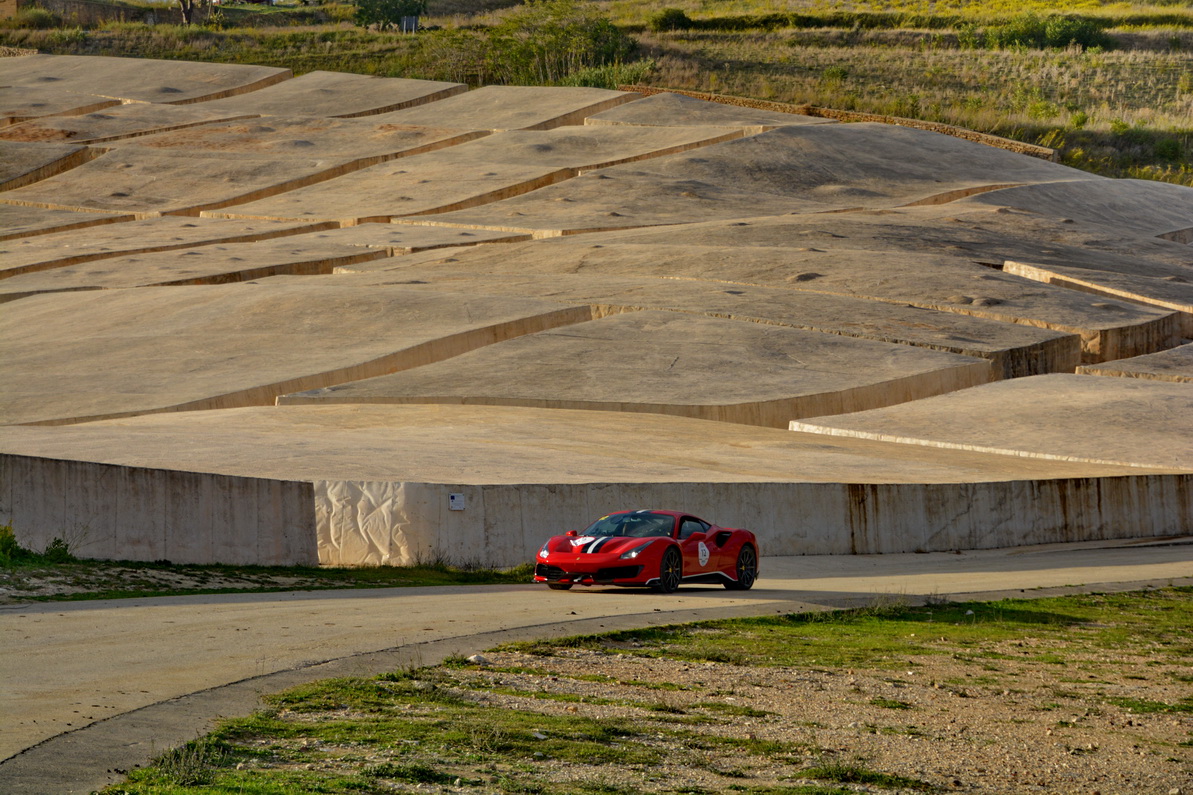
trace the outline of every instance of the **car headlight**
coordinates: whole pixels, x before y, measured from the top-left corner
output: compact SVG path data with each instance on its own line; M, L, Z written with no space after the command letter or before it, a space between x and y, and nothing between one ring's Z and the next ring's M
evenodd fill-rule
M647 542L631 549L621 554L619 559L633 559L639 556L645 549L649 547L652 542Z
M539 551L538 556L544 559L548 557L548 542L543 545Z

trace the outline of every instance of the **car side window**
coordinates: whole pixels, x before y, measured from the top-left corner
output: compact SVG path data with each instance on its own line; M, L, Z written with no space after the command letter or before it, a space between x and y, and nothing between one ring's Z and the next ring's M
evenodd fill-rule
M682 521L679 535L680 539L685 539L697 532L706 532L709 528L709 526L698 520L691 518L686 518Z

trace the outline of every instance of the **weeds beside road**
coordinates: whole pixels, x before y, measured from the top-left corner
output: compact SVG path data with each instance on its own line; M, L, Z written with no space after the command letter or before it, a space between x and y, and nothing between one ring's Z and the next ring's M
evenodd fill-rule
M169 562L101 561L77 559L71 554L69 545L57 538L41 553L20 548L8 526L0 524L0 604L36 601L69 601L196 594L242 593L451 585L527 583L532 579L532 564L499 570L475 566L454 565L441 561L403 567L375 566L359 568L208 565L177 565Z

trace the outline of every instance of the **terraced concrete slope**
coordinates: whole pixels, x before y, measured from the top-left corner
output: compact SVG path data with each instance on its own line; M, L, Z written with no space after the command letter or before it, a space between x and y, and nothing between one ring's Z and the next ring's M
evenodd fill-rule
M163 251L188 249L220 243L252 242L330 228L335 225L249 221L236 221L173 217L162 217L139 220L126 220L118 223L91 227L85 237L72 230L29 236L18 236L0 244L0 279L26 273L53 269L101 259ZM69 214L69 218L79 218L78 214Z
M37 146L21 142L0 141L0 190L11 190L66 171L87 161L90 156L89 152L81 147L62 144Z
M1183 384L1146 380L1058 374L1025 378L991 384L896 407L863 412L841 417L792 421L791 430L926 446L982 451L1048 460L1085 461L1126 466L1193 469L1193 391Z
M1092 375L1115 376L1193 384L1193 343L1143 356L1109 362L1099 365L1086 365L1078 368L1077 373Z
M194 225L179 235L173 222L159 225L158 232L175 231L154 244L152 235L142 238L143 245L124 251L81 251L75 255L22 264L23 251L12 257L14 267L0 274L0 303L42 293L138 287L213 284L247 281L271 276L330 274L337 268L387 258L400 253L508 239L508 234L442 229L371 229L362 233L328 229L328 225L230 221L204 221L214 227ZM116 232L127 230L135 234L147 221L112 227Z
M701 151L606 170L545 190L473 210L444 215L440 222L482 226L512 227L557 234L796 212L895 207L913 204L939 204L979 192L1010 185L1080 178L1087 175L1055 164L942 135L906 128L864 123L843 125L810 125L782 127Z
M270 117L267 121L253 120L221 125L203 126L111 142L106 153L71 171L3 194L1 202L59 209L198 214L199 210L239 204L305 186L407 154L415 154L474 139L483 132L401 127L351 119L290 119Z
M1042 215L1067 219L1095 227L1129 227L1142 236L1157 236L1183 243L1193 242L1193 199L1183 187L1161 182L1125 179L1106 182L1098 179L1097 185L1075 184L1068 182L1048 183L1019 187L974 199L978 203L1021 209Z
M6 306L0 321L0 334L6 343L1 365L0 421L7 423L55 423L152 412L271 404L278 394L368 377L434 362L497 341L591 318L587 307L576 308L534 298L489 300L423 291L290 286L229 285L204 287L109 290L27 298ZM51 351L44 348L46 337L58 340Z
M22 86L6 85L0 92L0 128L47 116L62 114L85 114L120 105L120 100L90 94L51 90L44 86Z
M34 55L0 59L1 111L0 139L0 514L32 548L62 537L83 555L196 562L399 564L434 555L502 565L529 559L545 534L619 507L674 506L757 530L766 553L878 553L1185 534L1193 511L1193 464L1187 453L1190 384L1180 377L1193 324L1190 188L1105 179L956 137L880 124L847 124L676 96L553 87L479 87L250 67ZM816 433L790 432L791 422L814 422Z
M483 205L571 178L584 169L594 169L701 147L741 136L741 131L723 128L612 128L566 127L544 131L515 131L501 132L451 148L386 163L304 188L221 211L210 216L282 219L338 219L352 223L447 212L457 208Z
M241 113L213 110L200 105L171 105L152 103L131 103L79 115L51 115L0 129L0 139L27 142L41 142L58 141L74 143L99 143L215 122L256 117L256 113Z
M531 274L579 274L591 277L653 276L738 286L762 286L804 293L846 296L880 302L891 302L1004 322L1029 325L1082 336L1084 360L1094 362L1134 355L1179 344L1182 319L1170 309L1145 307L1125 301L1108 299L1037 283L956 257L936 254L838 248L701 246L670 243L643 245L564 239L520 244L508 250L477 249L450 255L453 268ZM749 238L752 229L737 226L736 238Z
M348 118L390 112L445 98L466 91L468 86L457 83L392 78L321 71L313 71L298 77L271 85L256 91L207 102L203 107L223 113L262 115L287 115L299 112L306 116Z
M899 403L983 383L991 376L987 363L969 357L774 326L644 310L525 336L411 371L284 397L280 404L336 402L359 403L464 403L628 412L648 412L782 428L791 418L842 413L873 405Z
M122 102L153 102L167 104L183 104L229 96L267 87L292 76L288 69L250 65L209 63L100 56L38 55L0 58L0 79L6 87L35 89L50 95L60 92L103 96Z
M135 216L127 213L87 212L86 213L19 205L7 205L0 202L0 240L9 240L83 229L107 224L134 220Z
M745 128L753 134L782 126L812 124L833 124L834 120L791 113L779 113L712 103L675 93L660 93L592 115L585 120L586 125L630 125L671 127L694 126L721 126Z
M651 309L764 324L926 348L989 360L992 378L1007 378L1050 372L1071 372L1081 358L1081 338L1074 334L896 303L746 284L726 284L717 280L600 274L554 273L549 276L519 273L521 258L514 256L488 260L482 268L477 260L459 261L469 252L460 251L366 262L337 268L344 281L372 284L421 283L443 289L490 295L538 295L562 301L593 305L604 311ZM452 260L428 264L429 258ZM405 227L415 231L427 227Z
M465 129L516 130L545 130L562 126L583 124L585 119L602 111L636 99L638 95L592 88L577 89L527 86L486 86L473 91L449 97L434 105L398 110L378 116L379 121L398 124L449 126Z

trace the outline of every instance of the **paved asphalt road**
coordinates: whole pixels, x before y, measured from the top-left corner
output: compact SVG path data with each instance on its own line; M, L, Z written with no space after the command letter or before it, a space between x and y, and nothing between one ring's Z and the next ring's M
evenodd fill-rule
M1063 592L1120 590L1148 585L1193 584L1193 537L1170 542L1105 542L946 554L766 558L756 589L743 594L718 588L686 587L673 595L599 588L556 592L537 586L488 586L205 596L0 606L0 794L89 792L121 778L121 772L206 731L218 717L247 714L257 707L259 694L330 676L368 675L414 664L432 664L453 653L470 654L508 640L576 634L734 615L757 615L853 606L891 597L904 599L1029 597Z

